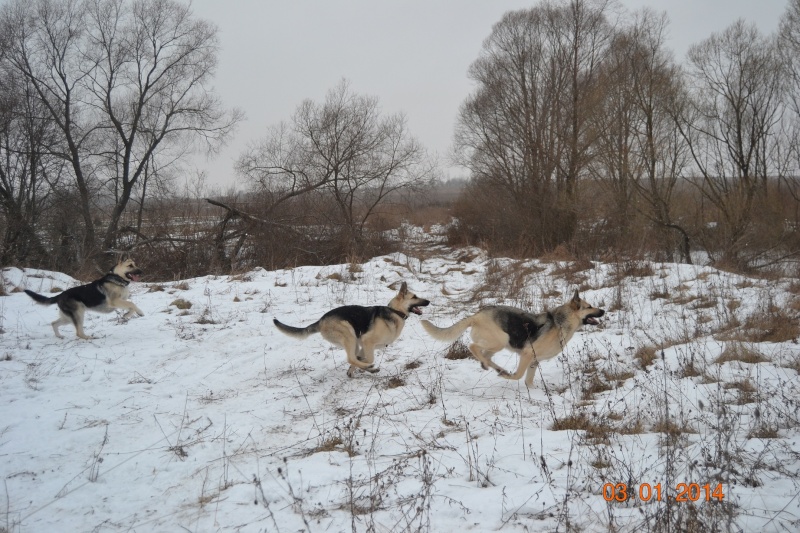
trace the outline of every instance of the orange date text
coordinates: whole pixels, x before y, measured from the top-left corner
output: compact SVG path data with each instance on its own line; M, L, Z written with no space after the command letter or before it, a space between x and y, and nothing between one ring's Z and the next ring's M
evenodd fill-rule
M725 496L722 484L718 484L680 483L676 484L674 494L669 494L667 488L660 483L656 484L645 483L629 486L625 483L605 483L602 489L603 498L607 501L625 502L632 499L638 499L643 502L655 501L659 502L666 498L672 498L675 502L722 501Z

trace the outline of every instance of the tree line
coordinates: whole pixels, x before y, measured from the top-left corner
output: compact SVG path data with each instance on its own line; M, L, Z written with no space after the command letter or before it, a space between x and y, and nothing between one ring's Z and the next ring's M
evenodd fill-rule
M345 79L320 102L302 101L287 121L268 127L263 138L252 141L236 162L237 185L224 195L179 188L188 154L198 150L213 153L232 136L244 113L225 106L211 88L220 45L216 26L193 15L190 5L176 0L9 0L0 6L0 262L77 272L102 265L109 254L146 251L145 262L162 265L159 276L185 276L262 266L274 268L297 264L335 262L386 251L392 244L384 230L395 225L390 214L408 214L427 199L439 173L437 163L411 134L404 114L384 114L377 98L355 93ZM800 0L789 0L778 31L767 36L743 20L691 47L685 61L679 63L667 45L667 16L645 8L629 14L610 0L544 0L530 8L506 13L495 25L467 74L476 87L459 108L452 159L470 171L471 178L452 208L451 243L480 244L498 252L537 255L562 247L593 259L615 254L691 262L699 251L712 261L738 268L766 267L794 256L798 252L800 136Z
M472 183L456 208L460 226L453 231L455 240L484 242L498 249L517 249L540 254L560 245L602 254L605 249L691 263L694 251L702 251L711 261L737 268L754 268L773 264L797 254L798 180L800 107L800 0L790 0L777 33L764 36L753 24L742 20L692 46L683 65L677 62L667 44L668 18L647 8L622 17L610 0L542 1L532 8L507 13L497 22L468 74L478 87L461 107L455 142L460 162L472 171Z

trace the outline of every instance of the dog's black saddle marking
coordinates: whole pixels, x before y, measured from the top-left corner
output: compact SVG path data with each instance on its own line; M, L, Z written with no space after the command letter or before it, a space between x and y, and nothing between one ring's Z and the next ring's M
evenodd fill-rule
M367 307L356 305L349 305L333 309L325 314L321 320L330 317L334 317L346 321L351 324L358 339L371 328L370 327L376 319L383 319L390 322L395 314L403 315L388 306L375 306Z
M59 306L64 309L67 302L71 299L82 303L88 308L94 308L102 305L107 302L107 297L102 288L104 283L110 283L122 286L126 286L130 283L123 278L110 272L103 277L88 284L68 289L62 293L67 298L59 298Z
M539 331L544 325L535 315L503 309L498 309L497 314L498 322L502 330L509 335L509 344L512 348L521 350L529 343L538 337Z

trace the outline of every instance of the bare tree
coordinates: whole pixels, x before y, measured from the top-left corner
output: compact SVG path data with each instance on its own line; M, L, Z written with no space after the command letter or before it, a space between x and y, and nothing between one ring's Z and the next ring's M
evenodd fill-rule
M174 0L14 0L2 8L3 25L11 32L9 59L16 71L28 81L46 107L49 117L60 131L63 149L57 154L71 165L84 222L84 253L88 256L114 247L120 234L120 220L151 161L159 157L175 158L175 152L182 153L197 139L202 139L210 150L219 147L242 116L238 111L225 111L209 85L215 69L218 44L216 28L209 22L195 18L189 7ZM102 224L102 240L97 241L95 224Z
M357 252L361 244L367 222L380 206L395 192L422 184L432 177L434 166L419 143L409 134L405 118L402 114L382 116L377 98L354 94L345 80L329 92L322 104L306 100L297 109L290 123L283 123L270 129L266 137L249 148L239 159L237 169L244 179L269 202L261 217L266 219L280 206L294 198L318 192L333 201L337 214L333 222L346 230L352 251Z
M461 107L455 138L456 149L460 163L470 169L474 180L491 186L515 208L512 217L521 222L521 229L539 242L537 246L547 248L569 239L575 227L575 200L577 180L584 174L591 157L591 140L588 118L594 107L598 69L607 48L612 29L605 16L609 2L572 0L567 2L543 2L534 8L506 13L494 27L485 42L480 57L470 66L469 75L477 84L476 90Z
M800 0L790 0L785 13L781 20L778 39L779 43L778 48L783 66L786 70L787 80L787 89L786 98L789 110L788 117L785 126L788 140L787 147L793 159L792 170L786 172L783 178L787 190L796 202L800 202ZM800 222L795 215L796 224Z
M692 98L686 111L678 123L691 151L695 169L702 179L693 180L703 195L716 209L719 216L717 237L724 242L723 258L734 264L740 263L740 254L746 244L745 238L753 220L754 199L759 191L766 192L768 178L779 174L779 133L783 110L783 76L774 38L762 36L754 25L739 20L719 34L715 34L690 49L688 76Z
M22 263L44 264L47 253L37 228L52 188L58 185L63 164L49 154L55 142L55 131L50 121L46 119L41 103L26 80L17 77L5 59L5 47L9 42L4 38L0 43L0 212L2 216L4 229L0 246L0 260L3 264Z
M610 228L618 232L621 244L635 213L640 213L658 227L677 234L678 250L682 261L691 263L689 229L676 218L673 194L688 163L687 148L673 119L685 98L680 70L665 45L666 15L644 10L635 14L631 25L620 31L613 40L608 57L601 70L599 83L603 97L592 117L595 142L593 167L602 183L610 185L616 203L609 217ZM667 258L671 260L675 249L671 239L664 239L662 244Z

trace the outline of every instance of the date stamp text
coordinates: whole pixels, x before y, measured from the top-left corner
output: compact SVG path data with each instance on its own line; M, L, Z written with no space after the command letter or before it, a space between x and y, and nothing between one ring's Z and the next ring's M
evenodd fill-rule
M674 493L660 483L656 484L642 483L638 485L629 486L625 483L605 483L602 489L603 498L607 501L625 502L632 499L638 499L643 502L655 501L659 502L666 498L672 498L675 502L718 501L723 501L725 496L722 484L713 485L708 483L704 484L694 483L679 483L675 485Z

